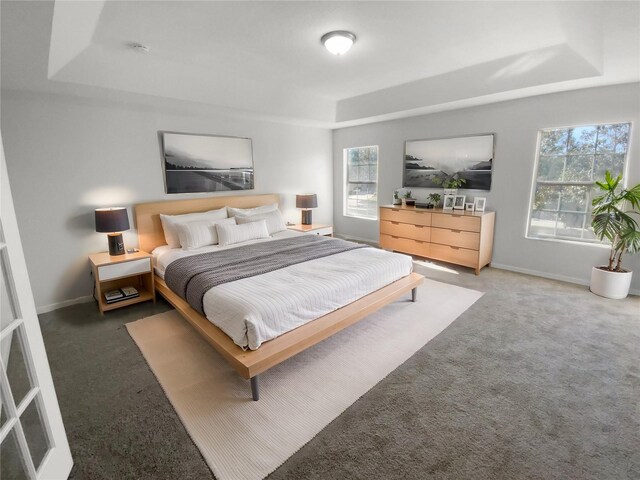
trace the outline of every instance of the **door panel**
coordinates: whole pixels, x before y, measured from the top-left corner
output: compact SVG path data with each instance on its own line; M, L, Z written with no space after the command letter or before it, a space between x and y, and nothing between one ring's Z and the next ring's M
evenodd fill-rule
M37 480L44 479L62 480L68 477L73 463L54 388L34 302L19 234L7 173L5 160L0 134L1 167L0 174L0 316L0 395L2 403L0 414L0 478Z

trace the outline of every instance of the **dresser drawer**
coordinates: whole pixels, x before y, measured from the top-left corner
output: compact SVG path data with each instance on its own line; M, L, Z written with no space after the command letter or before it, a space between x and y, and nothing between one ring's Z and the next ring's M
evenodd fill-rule
M430 227L423 226L382 220L380 223L380 233L400 237L428 242L430 241Z
M384 220L426 226L431 226L431 213L417 210L398 210L387 208L380 208L380 219Z
M448 214L441 214L433 215L432 222L432 226L442 228L468 231L479 232L481 224L481 217L468 216L464 215Z
M403 238L389 235L381 234L380 237L380 246L383 248L425 257L429 257L430 244L428 243L416 240Z
M103 281L127 276L151 272L151 266L150 257L141 259L107 265L99 266L98 269L99 281Z
M465 249L465 248L454 247L432 243L430 246L430 257L447 262L476 268L479 258L479 252L476 250Z
M472 232L461 230L435 228L431 228L431 242L439 244L452 246L461 247L473 250L479 250L480 240L480 234L476 232Z

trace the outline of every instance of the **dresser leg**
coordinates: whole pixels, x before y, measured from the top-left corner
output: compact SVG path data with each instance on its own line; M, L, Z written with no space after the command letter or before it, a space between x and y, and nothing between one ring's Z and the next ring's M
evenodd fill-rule
M252 395L252 397L254 401L258 401L259 399L259 391L258 378L259 377L255 376L250 379Z
M476 268L475 270L475 274L477 277L480 273L480 268Z
M411 300L412 302L416 302L417 294L417 287L416 287L412 289L411 294Z

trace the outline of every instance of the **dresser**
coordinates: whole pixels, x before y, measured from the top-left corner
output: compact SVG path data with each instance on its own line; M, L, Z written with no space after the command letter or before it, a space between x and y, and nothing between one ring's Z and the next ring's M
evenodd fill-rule
M483 266L490 264L492 256L495 212L466 212L461 210L421 209L413 207L389 205L380 207L380 244L382 248L469 267L473 268L477 276Z

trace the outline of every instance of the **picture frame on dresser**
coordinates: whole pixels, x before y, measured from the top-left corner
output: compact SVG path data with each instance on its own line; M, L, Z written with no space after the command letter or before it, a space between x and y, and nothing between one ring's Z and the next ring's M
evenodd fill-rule
M465 204L466 196L464 195L455 195L454 198L454 202L453 209L456 210L464 210L465 208Z
M485 211L486 199L485 197L476 197L474 200L474 210L477 212L483 212Z
M453 210L454 206L455 195L445 195L444 198L443 206L443 210Z
M474 211L474 203L472 202L466 202L465 205L465 211L472 212Z

